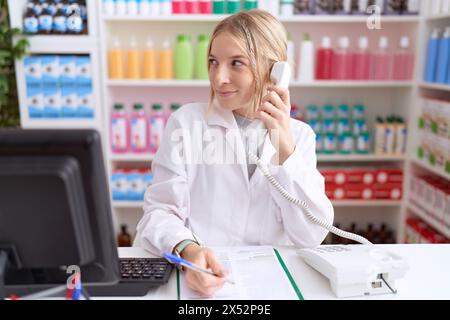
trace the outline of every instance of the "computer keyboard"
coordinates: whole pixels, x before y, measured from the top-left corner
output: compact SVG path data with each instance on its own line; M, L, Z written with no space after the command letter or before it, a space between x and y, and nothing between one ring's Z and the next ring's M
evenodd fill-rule
M114 285L100 286L94 286L86 288L87 292L92 296L143 296L147 294L150 289L167 283L174 266L163 258L120 258L120 267L121 279L119 283Z

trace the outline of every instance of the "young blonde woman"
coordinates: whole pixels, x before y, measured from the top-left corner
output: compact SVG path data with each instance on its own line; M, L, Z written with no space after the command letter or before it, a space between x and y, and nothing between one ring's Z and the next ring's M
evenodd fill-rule
M213 271L217 276L186 270L187 286L203 295L210 296L223 286L225 275L213 251L205 246L269 245L294 245L298 247L311 247L319 245L327 235L327 230L311 222L299 208L289 202L275 189L246 155L248 150L252 150L268 167L271 173L282 186L295 197L306 202L315 216L332 223L334 215L333 206L325 194L324 180L316 167L315 134L308 125L290 118L290 100L289 91L270 82L271 67L277 61L287 61L287 42L286 31L280 22L266 11L254 10L235 14L225 19L214 29L209 46L209 76L211 91L209 103L193 103L185 105L170 117L159 149L152 163L154 181L145 194L144 216L138 225L138 241L142 247L158 255L168 252L179 254L187 260ZM262 139L251 140L246 130L253 119L260 119L269 131Z

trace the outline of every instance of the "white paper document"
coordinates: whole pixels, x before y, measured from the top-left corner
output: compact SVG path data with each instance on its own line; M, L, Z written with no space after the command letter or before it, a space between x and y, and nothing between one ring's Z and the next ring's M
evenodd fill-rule
M279 260L273 248L268 246L259 246L255 247L214 247L212 248L216 254L228 278L236 283L232 284L226 282L222 288L216 292L214 296L207 298L202 297L194 291L188 288L186 284L184 272L180 272L179 285L179 297L181 300L196 299L216 299L225 300L229 299L238 300L244 299L259 300L295 300L302 299L300 291L297 288L295 282L291 282L282 264L283 262Z

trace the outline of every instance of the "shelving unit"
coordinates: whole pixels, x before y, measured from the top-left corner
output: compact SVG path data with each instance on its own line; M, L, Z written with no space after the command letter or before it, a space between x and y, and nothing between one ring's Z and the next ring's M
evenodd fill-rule
M88 35L34 35L26 36L30 44L29 55L52 54L71 54L75 55L80 54L85 54L90 56L92 67L92 85L94 106L95 105L94 118L30 118L27 109L27 101L25 77L25 72L23 60L16 61L15 65L20 109L21 127L31 129L42 129L46 128L61 129L94 128L103 134L103 114L101 98L101 93L100 71L97 67L100 61L99 52L97 26L97 8L93 1L87 1L88 21ZM26 6L27 0L8 0L10 15L11 27L22 30L24 10ZM16 37L13 41L16 42L20 38Z
M450 238L450 228L445 226L443 223L437 220L431 216L431 214L422 209L422 208L411 202L409 202L407 206L407 208L429 225L438 231L444 236L448 238Z
M399 236L404 236L406 216L412 214L420 218L447 238L450 238L450 233L447 227L437 221L423 209L408 200L409 196L408 188L411 176L416 173L424 173L447 180L450 185L450 175L439 169L425 162L418 159L416 154L419 138L419 134L417 126L417 121L420 115L420 111L422 107L422 97L435 98L450 101L450 86L443 84L427 83L423 81L424 69L428 39L434 27L441 27L450 26L450 14L432 15L428 14L429 1L422 1L421 16L418 26L419 30L417 39L418 43L416 65L416 84L412 92L413 102L411 105L411 115L409 125L410 130L409 134L408 151L405 165L404 200L402 204L400 223ZM398 241L402 241L402 237L397 237Z
M26 99L23 65L20 61L16 63L22 127L27 128L97 128L102 134L109 177L114 168L127 166L150 167L153 154L115 154L111 152L109 127L111 107L116 101L129 105L135 102L151 103L158 102L166 106L173 102L207 101L209 92L209 80L178 81L174 80L108 80L107 53L114 37L121 39L123 47L127 47L129 38L134 35L138 43L143 45L147 36L151 35L157 48L164 39L174 40L178 32L194 35L211 33L215 25L228 15L185 15L150 17L110 16L103 15L102 1L88 1L89 36L30 36L31 54L89 54L92 60L94 93L97 109L93 120L46 119L38 120L28 118L28 114L24 108ZM450 22L449 15L426 16L426 1L422 1L421 16L381 16L382 30L369 30L366 24L368 16L356 16L302 15L281 19L295 44L295 60L298 61L298 47L304 32L310 33L316 47L320 45L321 36L327 35L333 38L333 47L337 44L335 39L340 36L348 35L353 45L360 35L368 36L371 50L376 48L379 36L392 35L390 46L396 46L400 36L407 35L414 45L416 56L416 73L414 81L315 81L308 84L293 80L290 85L291 103L303 106L310 103L324 105L327 101L336 104L343 102L351 104L365 103L369 128L373 126L374 118L379 114L386 115L394 113L407 118L409 129L415 128L419 105L417 101L423 90L445 97L450 91L448 86L423 83L421 78L427 38L430 26ZM373 217L374 221L388 221L390 227L396 231L398 241L402 239L404 222L409 202L404 201L334 201L335 221L350 221L349 217L366 222ZM404 199L407 199L407 188L409 177L417 166L434 174L440 174L425 164L415 159L415 132L410 132L407 155L396 156L362 155L318 155L319 168L324 165L376 166L381 165L393 166L404 169ZM132 233L142 213L142 202L121 202L113 201L114 221L117 232L121 223L128 224ZM11 21L12 26L21 28L23 12L26 0L9 0Z
M119 101L129 105L140 100L148 103L159 102L165 104L184 101L171 101L169 97L173 94L173 89L177 88L177 96L181 97L186 96L186 101L207 101L209 90L209 80L178 81L174 80L110 80L107 76L107 50L112 44L112 38L118 38L126 48L124 41L132 35L143 45L147 35L151 35L156 45L166 39L174 40L180 31L194 36L203 33L210 34L217 23L228 15L184 15L153 17L107 16L99 14L99 29L102 60L102 80L104 84L105 124L109 122L108 109L113 103ZM395 112L408 120L410 107L416 86L415 81L316 81L309 83L291 81L290 87L292 103L302 105L313 102L321 105L333 99L340 99L352 104L362 102L367 106L367 118L371 127L377 114L387 115ZM348 35L354 39L363 34L368 36L373 49L379 38L387 32L395 35L395 43L401 35L407 34L413 41L417 36L417 31L421 18L417 16L381 16L382 30L368 30L366 23L368 16L342 16L300 15L281 19L296 45L296 62L298 58L298 46L304 32L309 32L318 48L322 36L331 32L337 36ZM336 218L346 220L346 211L360 211L361 215L377 215L383 221L388 217L384 213L395 214L394 219L390 216L388 220L394 230L399 230L401 201L335 201L334 205L336 212ZM404 169L407 156L383 156L371 155L318 155L319 166L346 163L357 166L371 166L380 164ZM149 154L114 154L110 152L108 157L110 168L127 166L149 166L153 156ZM129 213L142 210L142 203L115 201L113 205L119 222L135 226L138 215ZM102 12L99 4L98 13ZM159 30L152 33L148 30Z

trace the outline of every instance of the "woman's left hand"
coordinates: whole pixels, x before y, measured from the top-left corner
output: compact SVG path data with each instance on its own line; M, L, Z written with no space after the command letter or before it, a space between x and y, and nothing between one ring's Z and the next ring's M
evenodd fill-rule
M290 112L291 108L289 90L273 84L268 90L268 94L263 97L261 105L256 113L256 117L264 122L269 132L271 141L273 145L277 150L278 154L279 165L282 165L287 158L295 151L295 143L290 124Z

